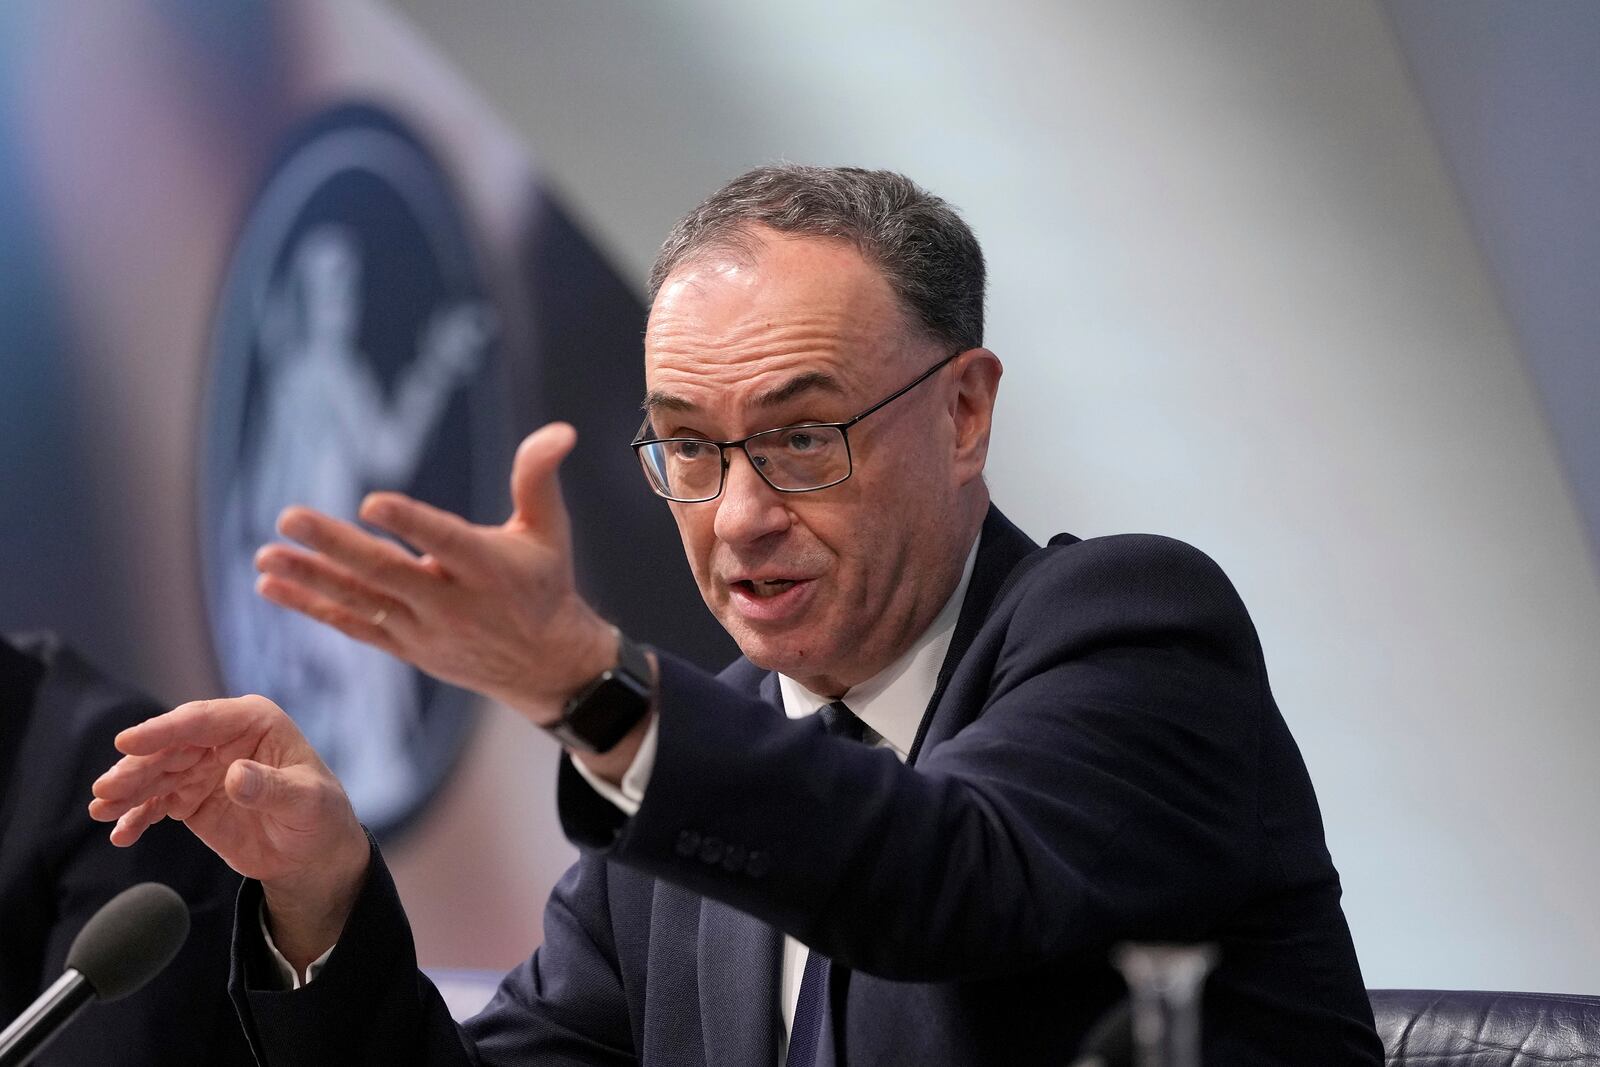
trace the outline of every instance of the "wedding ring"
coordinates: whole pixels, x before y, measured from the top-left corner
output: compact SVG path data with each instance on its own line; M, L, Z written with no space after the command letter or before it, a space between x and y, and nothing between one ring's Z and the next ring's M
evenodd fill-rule
M388 607L381 607L373 613L369 620L371 624L376 627L381 627L388 616L389 612Z

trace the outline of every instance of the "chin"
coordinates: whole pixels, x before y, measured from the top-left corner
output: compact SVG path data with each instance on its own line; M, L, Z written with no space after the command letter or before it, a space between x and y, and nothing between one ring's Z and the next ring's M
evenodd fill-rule
M748 627L741 625L738 629L729 631L745 657L757 666L767 670L772 670L796 679L817 673L818 663L827 659L827 651L807 642L797 641L795 637L767 635L751 631Z

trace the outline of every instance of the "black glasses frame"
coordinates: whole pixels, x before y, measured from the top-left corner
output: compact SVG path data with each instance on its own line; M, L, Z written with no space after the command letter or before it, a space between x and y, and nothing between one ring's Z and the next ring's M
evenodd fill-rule
M853 455L850 448L848 430L869 416L923 383L969 349L962 349L954 352L923 372L912 381L850 418L840 422L813 422L790 424L759 431L744 438L724 441L680 437L658 438L636 438L630 445L645 467L648 463L640 452L644 447L681 441L713 446L719 450L720 476L717 491L709 496L686 498L673 496L661 490L646 469L647 478L653 491L665 499L680 503L701 503L717 499L724 491L730 463L728 450L737 447L744 451L752 467L769 487L780 493L807 493L836 486L853 475ZM796 489L782 487L773 483L748 449L748 441L773 433L806 428L830 428L838 430L845 446L846 472L840 477L825 484ZM638 432L642 434L651 429L648 416Z

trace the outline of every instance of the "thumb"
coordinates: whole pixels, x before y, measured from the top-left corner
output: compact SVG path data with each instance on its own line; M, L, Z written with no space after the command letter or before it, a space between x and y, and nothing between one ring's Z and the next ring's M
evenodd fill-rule
M238 759L229 767L224 780L224 787L230 799L240 806L258 810L282 810L294 804L303 790L284 770L247 759Z
M510 524L541 533L565 535L566 515L556 471L576 444L576 430L568 423L556 422L545 425L524 439L516 453L511 478L511 493L513 508Z

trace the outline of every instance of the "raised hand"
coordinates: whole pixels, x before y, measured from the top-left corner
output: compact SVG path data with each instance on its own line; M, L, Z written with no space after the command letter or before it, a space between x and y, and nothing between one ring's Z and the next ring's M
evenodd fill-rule
M480 692L516 709L540 726L558 718L563 701L586 681L616 662L615 634L577 594L573 572L569 524L555 471L577 440L571 426L555 422L530 435L519 448L511 478L513 514L500 526L481 526L397 493L375 493L362 504L360 519L390 533L421 554L348 523L302 507L287 508L279 519L279 531L305 548L280 543L265 546L257 555L258 591L267 598L393 654L446 681Z
M166 817L180 820L239 874L262 881L278 948L301 969L335 942L362 883L369 860L369 845L342 787L283 710L261 696L193 702L122 731L114 741L123 758L94 783L90 817L115 823L110 840L121 847L134 844L149 826Z

